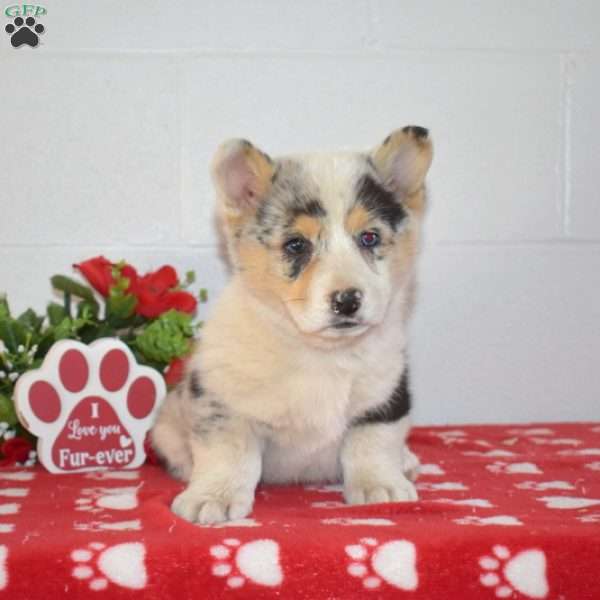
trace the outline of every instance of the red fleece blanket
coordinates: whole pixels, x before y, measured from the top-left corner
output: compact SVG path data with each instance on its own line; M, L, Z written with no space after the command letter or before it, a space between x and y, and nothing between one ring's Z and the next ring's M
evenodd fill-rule
M159 468L147 465L136 471L104 472L76 475L51 475L40 468L0 470L0 596L29 599L76 598L206 599L227 597L328 599L341 598L418 598L456 600L508 598L541 598L575 600L600 599L600 425L587 423L520 426L475 426L415 429L410 442L423 463L418 485L420 502L350 507L343 505L339 485L260 487L252 518L212 527L199 527L177 518L169 511L169 503L182 486Z

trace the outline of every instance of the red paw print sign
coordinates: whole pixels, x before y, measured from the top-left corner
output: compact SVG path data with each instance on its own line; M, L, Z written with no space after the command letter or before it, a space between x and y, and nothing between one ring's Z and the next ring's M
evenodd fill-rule
M56 473L138 467L145 461L144 438L154 420L158 408L166 393L163 377L154 369L138 365L129 348L118 339L104 338L88 346L70 339L54 343L40 369L29 371L19 378L15 392L15 403L19 417L25 427L38 438L38 454L40 462L51 472Z

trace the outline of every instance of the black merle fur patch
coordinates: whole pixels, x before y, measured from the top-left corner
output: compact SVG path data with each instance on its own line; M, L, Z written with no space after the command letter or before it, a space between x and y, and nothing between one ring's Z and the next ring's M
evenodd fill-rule
M311 198L309 199L299 199L296 203L291 206L290 211L295 218L304 215L311 217L320 218L325 217L327 213L324 208L318 200Z
M393 231L397 230L398 226L407 216L404 208L400 202L393 193L388 190L375 180L372 175L367 174L360 179L357 185L357 201L371 214L388 224Z
M202 386L200 381L200 377L197 371L191 371L189 379L189 390L191 395L195 398L200 398L204 394L204 390Z
M400 380L389 399L380 405L371 409L364 414L353 421L352 426L361 425L383 423L389 423L397 421L409 413L411 405L411 396L409 387L408 368L405 368Z
M210 398L208 401L203 402L199 409L197 414L192 418L192 430L195 435L199 437L206 436L214 432L223 431L230 417L230 413L225 405L219 401Z
M291 159L278 160L275 166L275 170L268 196L263 201L256 212L256 222L261 226L272 226L284 223L290 223L296 217L303 214L319 217L324 216L325 212L321 204L317 201L316 187L310 184L305 175L301 164Z
M418 139L423 139L428 137L429 133L428 129L420 126L414 126L406 126L401 130L405 133L411 133Z
M312 248L310 245L307 250L301 254L297 255L288 254L284 249L283 255L284 259L290 264L289 277L292 279L296 279L310 262L312 257Z

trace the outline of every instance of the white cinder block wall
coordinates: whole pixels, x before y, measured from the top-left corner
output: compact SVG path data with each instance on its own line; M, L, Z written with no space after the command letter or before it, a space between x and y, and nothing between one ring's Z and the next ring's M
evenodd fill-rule
M42 42L38 48L12 48L2 25L0 48L0 106L2 117L0 153L0 286L18 310L32 305L41 310L50 298L48 277L69 270L71 263L100 253L150 269L168 261L183 270L194 268L214 300L227 277L216 252L207 164L216 145L227 136L249 137L270 153L375 145L393 128L413 122L431 128L437 151L430 178L431 204L421 274L420 300L413 324L412 364L418 423L594 419L600 415L600 3L595 0L424 1L420 0L306 0L104 1L46 0Z

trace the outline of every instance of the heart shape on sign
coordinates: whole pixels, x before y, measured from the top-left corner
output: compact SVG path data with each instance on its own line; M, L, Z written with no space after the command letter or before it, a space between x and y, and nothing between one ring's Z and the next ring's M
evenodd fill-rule
M120 446L123 448L126 448L132 444L132 440L129 436L121 435L119 439Z

